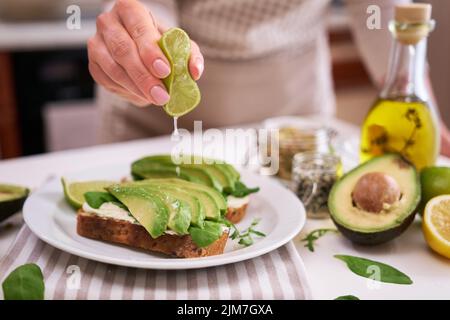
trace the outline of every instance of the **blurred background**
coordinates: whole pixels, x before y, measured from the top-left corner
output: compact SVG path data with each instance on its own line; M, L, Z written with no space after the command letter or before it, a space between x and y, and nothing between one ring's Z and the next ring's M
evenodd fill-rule
M102 0L0 0L0 159L89 146L96 144L97 113L94 99L95 89L93 81L89 74L87 66L86 41L95 31L95 17L101 10ZM328 16L328 26L333 64L333 75L337 98L337 117L356 124L360 124L378 92L372 85L354 44L347 23L345 12L340 1L333 1ZM446 123L450 125L450 40L448 36L449 27L450 1L434 0L426 2L433 4L433 16L437 23L437 28L430 37L428 57L431 70L431 75L441 113ZM81 30L70 30L66 27L67 7L74 3L81 7Z

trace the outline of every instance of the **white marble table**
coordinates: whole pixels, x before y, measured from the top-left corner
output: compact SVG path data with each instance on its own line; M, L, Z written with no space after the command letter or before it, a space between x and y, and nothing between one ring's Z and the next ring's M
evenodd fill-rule
M317 228L332 227L332 222L328 219L308 221L303 231L294 240L307 269L313 296L317 299L332 299L338 296L352 294L364 299L450 299L450 261L436 255L429 250L423 238L419 219L402 236L387 244L371 248L355 246L338 234L328 234L318 241L315 252L309 252L300 240L306 233ZM0 162L0 181L20 184L35 188L39 187L49 176L62 175L66 172L79 171L98 166L128 163L146 154L169 151L170 145L169 137L162 137L115 144L98 146L90 148L60 152L9 160ZM387 263L400 269L412 278L415 284L408 286L385 284L375 286L348 271L342 262L332 257L336 254L347 254L365 257ZM0 258L5 254L22 222L19 214L0 226ZM333 119L329 124L337 129L342 137L353 139L359 131L356 127ZM449 160L441 159L442 163L450 164Z

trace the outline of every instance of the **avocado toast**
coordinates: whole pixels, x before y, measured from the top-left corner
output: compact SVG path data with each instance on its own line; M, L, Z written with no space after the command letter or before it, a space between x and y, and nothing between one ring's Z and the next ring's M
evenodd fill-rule
M163 155L154 155L145 157L133 162L131 169L131 174L135 180L149 179L150 180L161 178L173 178L182 179L202 186L213 188L224 196L226 200L226 210L225 217L232 223L239 223L245 215L249 200L249 194L257 192L260 188L249 188L241 181L239 172L231 165L214 159L204 158L196 156L181 156L180 163L176 164L170 155L165 154Z
M82 236L94 239L117 243L181 258L190 258L222 254L228 238L229 231L228 224L223 218L226 208L226 202L221 193L213 188L174 178L168 178L118 183L108 186L102 191L85 192L84 196L85 200L77 215L77 233Z

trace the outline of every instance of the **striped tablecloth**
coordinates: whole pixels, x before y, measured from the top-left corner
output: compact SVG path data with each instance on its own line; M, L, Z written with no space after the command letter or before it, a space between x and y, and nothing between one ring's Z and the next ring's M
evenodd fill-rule
M33 262L39 265L43 272L46 286L45 299L310 299L310 293L303 263L292 242L260 257L229 265L193 270L167 271L130 268L106 264L82 258L59 250L38 239L26 225L21 230L6 256L0 262L0 282L13 270L20 265Z

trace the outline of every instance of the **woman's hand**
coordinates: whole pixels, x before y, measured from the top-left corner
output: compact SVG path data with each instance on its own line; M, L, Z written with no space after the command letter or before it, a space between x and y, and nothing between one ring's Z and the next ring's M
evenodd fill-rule
M110 91L115 93L136 105L143 106L150 104L164 105L170 98L161 80L169 75L171 71L169 63L157 43L161 36L160 29L152 15L143 4L135 0L117 0L111 11L99 15L97 19L97 32L87 43L90 73L96 82ZM189 69L194 80L198 80L203 72L204 64L203 56L195 43L191 41L191 54L189 64Z

